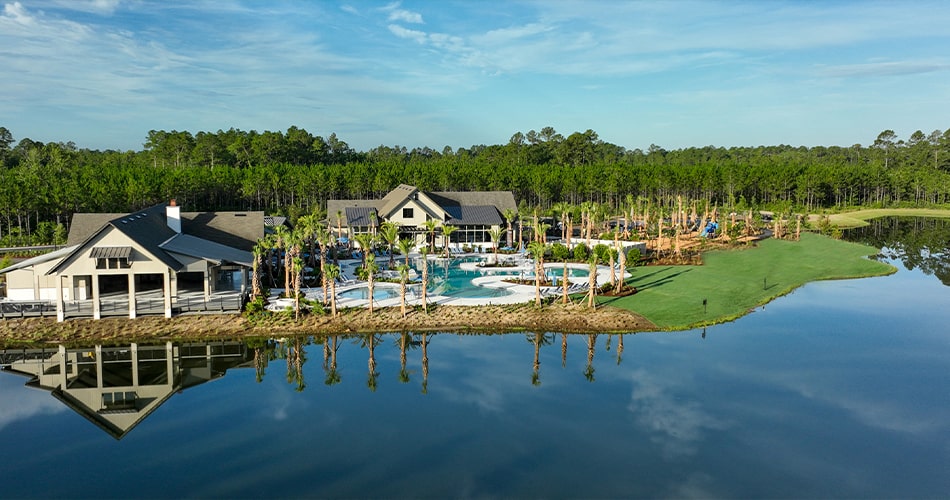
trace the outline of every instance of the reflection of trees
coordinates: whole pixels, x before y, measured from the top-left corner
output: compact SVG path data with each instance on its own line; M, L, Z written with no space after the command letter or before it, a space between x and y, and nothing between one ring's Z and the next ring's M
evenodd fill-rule
M620 364L622 360L622 355L624 348L623 339L624 335L623 334L619 334L618 339L617 352L616 350L617 356L617 365L621 365Z
M256 338L247 340L247 347L253 350L253 364L256 374L256 382L261 383L265 375L265 370L269 362L276 359L275 347L273 341L265 338Z
M364 334L360 336L359 344L362 349L364 347L368 349L368 361L367 386L371 392L376 392L379 373L376 371L375 346L381 341L382 337L380 334Z
M296 384L296 391L301 392L306 388L304 377L303 365L306 361L306 354L304 348L304 340L300 337L295 337L293 341L292 353L291 354L290 359L292 359L292 375L289 381Z
M339 348L338 343L339 335L332 335L329 339L325 340L325 345L324 349L325 357L325 385L330 386L337 384L341 381L341 377L337 367L337 352ZM326 355L329 351L329 364L326 363ZM328 348L329 342L332 342L332 346Z
M413 348L418 346L419 342L414 340L411 333L406 332L400 333L400 362L399 381L402 383L408 383L410 380L410 373L406 367L407 357L406 352L409 347Z
M539 376L540 364L539 358L540 348L543 345L550 345L553 340L553 335L538 333L530 333L526 336L528 341L534 344L534 348L533 371L531 379L532 385L539 386L540 384L540 374Z
M947 250L947 243L950 239L950 220L918 217L887 217L870 220L868 226L849 230L844 234L848 240L860 242L882 249L882 254L888 258L901 261L907 270L920 269L924 274L936 276L944 285L950 286L950 254Z
M584 373L584 375L588 382L595 382L594 374L595 370L593 362L595 351L597 334L587 334L587 345L588 349L587 358L587 364Z
M426 333L422 333L422 340L421 344L422 348L422 372L423 374L422 391L423 394L427 394L428 374L428 363L427 346L428 342Z
M561 347L561 351L562 367L566 367L567 345L567 334L562 332L561 336L562 340Z

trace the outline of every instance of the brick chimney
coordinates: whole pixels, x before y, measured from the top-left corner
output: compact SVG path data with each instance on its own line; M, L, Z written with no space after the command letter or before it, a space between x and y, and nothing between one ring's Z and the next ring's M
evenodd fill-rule
M177 204L175 199L171 199L166 209L166 220L168 227L175 231L177 233L181 233L181 223L180 208Z

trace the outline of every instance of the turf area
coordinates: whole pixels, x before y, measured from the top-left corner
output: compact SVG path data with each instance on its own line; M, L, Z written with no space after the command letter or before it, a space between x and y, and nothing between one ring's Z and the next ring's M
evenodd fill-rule
M707 252L704 256L704 264L700 266L653 266L636 268L628 282L639 289L637 294L620 298L601 297L598 302L640 313L662 329L673 330L729 321L745 314L750 310L809 282L819 280L857 278L890 274L897 270L891 266L865 258L878 252L874 248L807 233L798 242L766 239L754 247Z

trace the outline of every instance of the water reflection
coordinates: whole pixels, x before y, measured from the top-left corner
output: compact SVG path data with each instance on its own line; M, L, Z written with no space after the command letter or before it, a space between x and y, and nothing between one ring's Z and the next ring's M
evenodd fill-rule
M950 286L950 254L947 250L950 243L950 220L944 219L908 217L889 217L870 220L868 226L845 231L845 239L870 245L881 249L881 255L892 260L899 260L907 270L920 269L925 275L937 277L944 285Z
M228 369L256 364L257 360L250 355L248 346L243 342L226 342L175 344L169 342L159 345L145 345L133 344L117 347L96 346L87 348L21 349L0 351L0 364L5 372L28 377L27 387L49 391L53 398L85 418L116 439L121 439L173 395L184 390L224 376Z
M135 343L119 346L66 347L0 350L0 365L4 372L28 377L26 387L45 389L61 404L82 416L116 439L121 439L174 395L186 389L223 377L230 370L238 368L254 368L256 383L263 382L272 363L284 364L286 381L297 393L307 390L306 376L307 350L309 346L322 344L324 383L328 387L340 384L344 378L337 359L341 349L365 351L367 362L366 387L372 392L377 392L380 375L376 359L378 347L391 338L390 349L398 349L399 366L394 378L401 384L411 384L415 373L409 361L411 352L420 350L421 394L427 394L429 387L429 345L433 336L442 334L404 332L396 334L331 335L326 337L298 337L181 343L168 342L152 345ZM553 344L555 335L551 333L527 333L524 338L533 346L531 385L541 386L541 349ZM594 360L598 334L572 336L584 341L587 348L587 362L582 374L588 382L595 382ZM568 334L561 334L561 367L567 367ZM617 335L617 360L620 365L624 335ZM609 340L605 350L611 351Z

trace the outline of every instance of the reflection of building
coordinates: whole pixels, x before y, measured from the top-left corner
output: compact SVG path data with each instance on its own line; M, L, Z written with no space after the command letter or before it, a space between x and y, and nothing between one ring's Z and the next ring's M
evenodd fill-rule
M401 184L380 200L327 200L327 213L329 225L335 229L339 223L341 237L370 232L380 224L389 221L399 226L401 234L415 237L418 244L425 241L426 221L434 221L439 226L455 226L456 230L450 237L452 242L465 243L491 243L488 231L493 228L501 228L506 224L503 214L506 209L517 210L513 193L509 191L459 192L424 192L413 186Z
M68 349L61 345L58 349L20 349L0 351L0 363L4 366L3 370L30 377L27 386L51 391L54 397L114 437L119 440L176 392L222 377L229 368L253 366L253 358L244 342L193 343L176 345L170 342L160 345L138 345Z
M168 206L161 204L132 214L74 214L66 248L21 262L0 271L6 274L9 300L0 306L3 316L12 313L55 313L60 321L68 317L100 317L110 315L136 316L146 314L162 314L170 318L173 314L194 311L239 311L252 258L251 248L264 233L263 212L215 212L193 213L182 212L173 199ZM11 306L19 310L8 311Z

